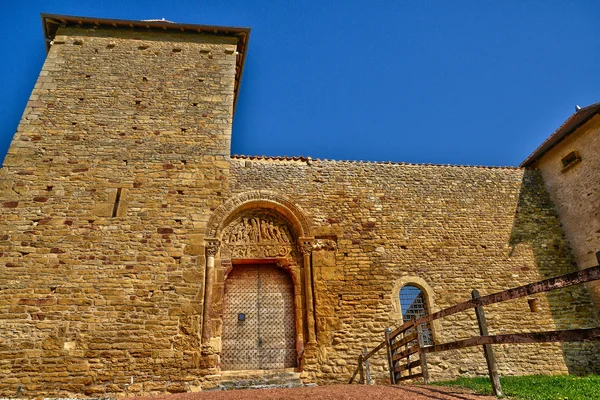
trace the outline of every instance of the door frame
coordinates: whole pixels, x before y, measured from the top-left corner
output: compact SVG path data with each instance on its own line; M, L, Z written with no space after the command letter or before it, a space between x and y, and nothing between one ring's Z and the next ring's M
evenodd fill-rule
M204 269L204 285L201 342L207 353L219 354L221 350L222 312L222 300L224 293L224 280L234 264L259 263L274 263L288 272L292 278L294 289L294 301L296 332L297 370L301 372L306 348L312 349L316 343L316 299L313 293L313 280L311 256L314 238L312 225L307 213L287 197L269 190L251 190L233 196L215 209L208 219L203 237L205 245L204 250L205 257L199 259L200 267ZM267 210L277 215L279 219L287 224L293 239L293 250L288 256L263 258L234 258L222 245L222 234L229 224L242 214L254 210ZM220 370L218 362L213 366Z

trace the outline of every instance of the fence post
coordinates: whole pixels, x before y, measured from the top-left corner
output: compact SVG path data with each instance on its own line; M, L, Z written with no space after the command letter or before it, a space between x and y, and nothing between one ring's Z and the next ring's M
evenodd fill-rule
M495 356L493 350L492 345L488 344L484 344L483 347L485 357L492 386L493 394L499 397L503 396L500 380L498 374ZM480 335L485 336L489 335L487 324L483 308L482 306L476 306L475 311L479 327ZM472 299L476 299L480 297L478 290L472 290Z
M363 347L363 359L365 360L366 378L366 384L369 385L371 384L370 367L369 359L364 357L367 357L368 351L367 347Z
M393 362L391 348L390 334L392 330L392 328L386 328L385 331L385 338L387 354L388 363L390 378L390 384L395 384L395 374L393 370Z
M365 379L364 375L363 362L363 355L361 352L358 357L358 361L359 377L359 384L364 384Z
M424 345L422 325L417 325L417 333L419 349L419 353L422 373L423 374L424 382L427 385L429 382L429 376L427 364L427 358L426 354L423 350Z

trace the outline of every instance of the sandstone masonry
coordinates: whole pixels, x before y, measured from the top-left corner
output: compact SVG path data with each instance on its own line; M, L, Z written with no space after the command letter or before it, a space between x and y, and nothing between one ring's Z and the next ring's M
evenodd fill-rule
M285 291L264 279L264 298L275 306L260 308L259 328L275 336L279 298L287 295L285 340L292 340L292 346L261 349L263 337L242 337L237 345L249 355L256 349L274 364L282 351L306 382L329 383L347 381L363 346L372 347L382 339L384 329L402 323L398 292L405 283L421 287L432 312L468 299L472 288L486 294L576 270L577 266L540 171L522 168L494 168L330 161L305 158L260 158L230 156L231 125L249 30L139 21L124 21L47 15L42 17L53 42L0 174L0 396L116 396L195 391L211 388L220 383L224 331L234 324L257 323L253 311L248 311L246 281L233 288L226 283L231 272L251 267L260 272L281 268L290 276ZM491 334L596 326L596 311L585 286L535 296L538 311L532 312L526 298L486 308ZM600 348L593 344L496 345L501 375L600 372ZM486 374L486 365L479 348L437 354L429 359L432 379ZM478 332L474 313L463 313L438 321L432 328L435 343L470 337ZM372 363L375 379L384 383L387 376L383 355Z
M538 168L542 173L547 189L555 203L578 266L582 269L597 265L596 253L600 248L600 179L598 179L598 166L600 162L600 104L594 104L577 111L550 139L556 138L556 143L552 147L548 141L526 162L527 166ZM589 286L597 306L600 306L600 283L592 282Z

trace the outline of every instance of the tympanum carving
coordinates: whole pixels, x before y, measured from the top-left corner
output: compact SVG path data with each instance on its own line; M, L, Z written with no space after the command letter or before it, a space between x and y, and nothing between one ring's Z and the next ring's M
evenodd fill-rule
M286 223L276 215L268 211L262 210L245 213L239 216L234 220L223 230L222 239L222 245L230 251L232 258L262 258L285 257L289 256L294 250L294 240L290 230Z

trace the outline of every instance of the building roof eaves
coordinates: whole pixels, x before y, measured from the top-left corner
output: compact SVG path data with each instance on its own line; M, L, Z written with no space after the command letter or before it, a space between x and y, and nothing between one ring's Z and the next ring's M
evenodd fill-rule
M535 149L533 153L526 158L519 166L524 168L532 166L536 161L584 124L596 114L600 112L600 102L598 102L578 110L567 119L560 127Z

